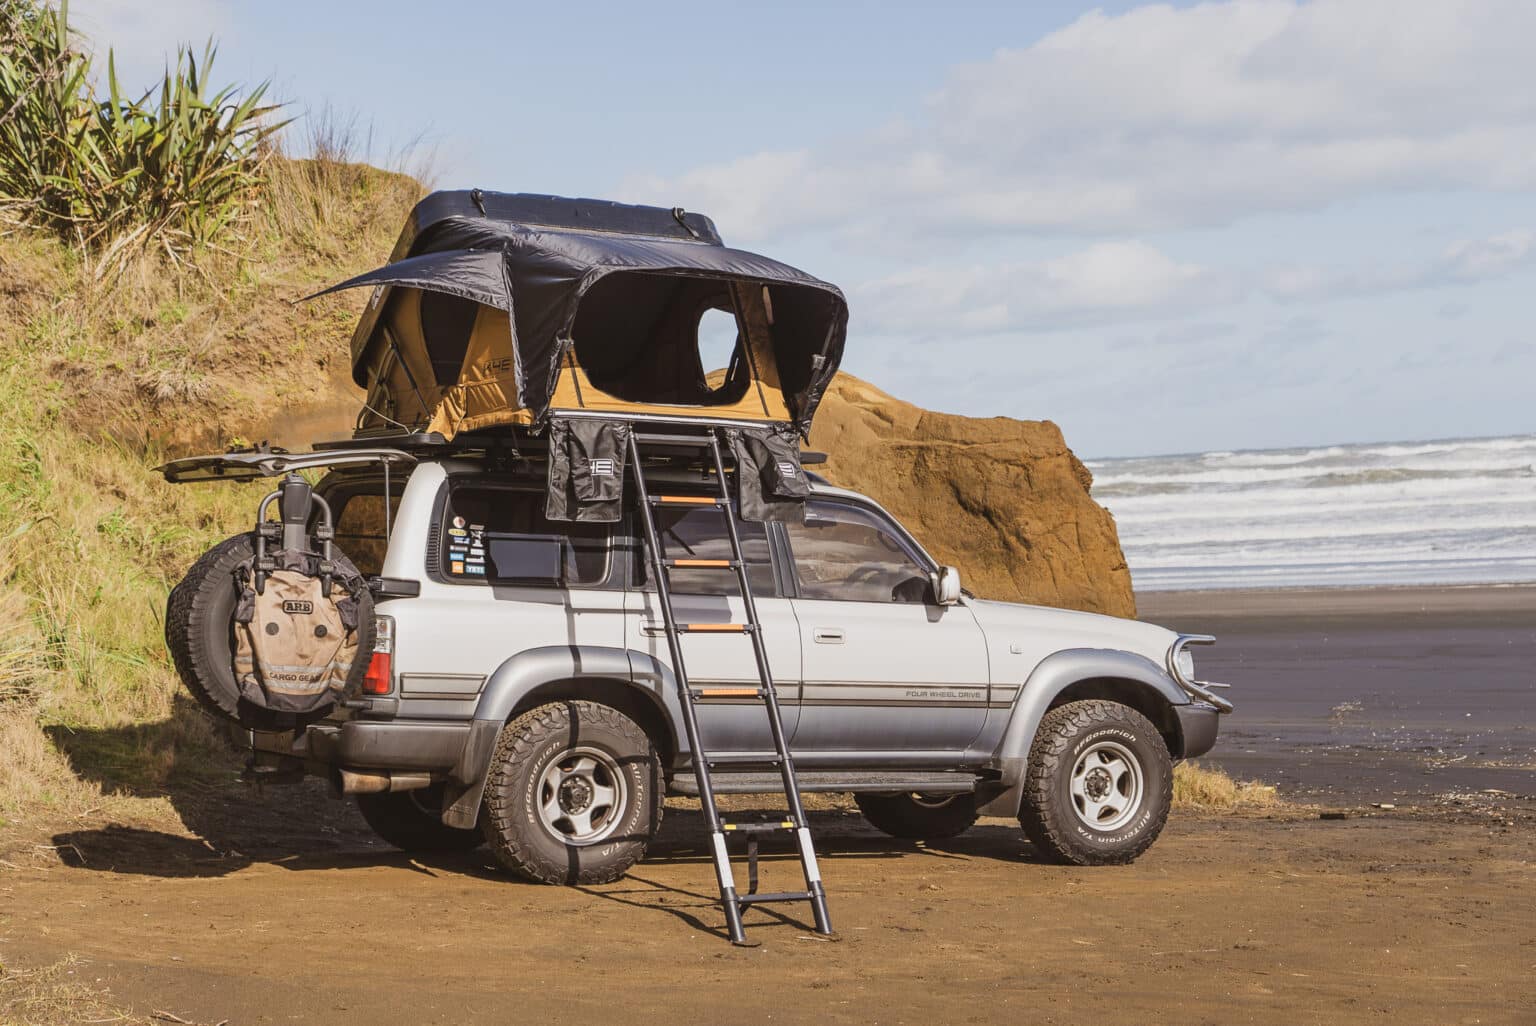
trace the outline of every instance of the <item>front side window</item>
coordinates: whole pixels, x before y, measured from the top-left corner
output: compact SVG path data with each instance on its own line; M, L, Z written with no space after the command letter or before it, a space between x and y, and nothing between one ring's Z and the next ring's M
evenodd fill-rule
M550 521L544 517L544 493L503 487L469 486L450 489L441 527L440 570L451 581L475 581L557 587L589 587L602 584L608 578L609 525Z
M875 513L850 505L820 501L807 502L805 524L790 522L787 526L801 598L894 603L921 603L927 600L930 587L928 573L893 530Z
M728 561L733 558L722 511L715 509L692 510L664 508L655 511L656 525L664 559ZM737 519L736 524L748 571L748 579L755 598L773 597L778 593L764 524ZM681 595L707 595L738 596L740 591L735 569L709 568L689 568L685 566L669 570L668 582L672 592ZM641 562L642 575L647 567Z

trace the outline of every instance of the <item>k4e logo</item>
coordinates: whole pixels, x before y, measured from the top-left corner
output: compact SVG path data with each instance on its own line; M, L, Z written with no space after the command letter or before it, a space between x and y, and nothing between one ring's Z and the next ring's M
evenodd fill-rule
M595 458L590 461L589 469L591 474L595 476L611 477L615 475L615 463L613 459L609 458Z
M282 605L283 612L292 615L305 615L313 613L313 603L306 600L285 600Z

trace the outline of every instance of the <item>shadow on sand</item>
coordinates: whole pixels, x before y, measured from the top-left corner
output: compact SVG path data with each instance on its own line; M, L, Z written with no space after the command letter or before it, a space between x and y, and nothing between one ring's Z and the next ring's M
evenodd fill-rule
M178 752L177 767L162 783L141 782L124 769L168 736L208 736L178 720L203 714L189 702L163 724L97 729L52 728L51 735L77 774L110 792L168 799L186 832L117 824L58 833L51 841L64 865L94 871L163 878L220 877L260 862L295 871L351 869L391 866L429 875L456 875L531 887L501 869L486 847L466 854L418 854L401 852L376 839L351 803L333 798L318 779L259 789L238 782L241 759L228 751L209 749ZM673 801L644 862L615 884L579 888L591 897L674 916L695 929L719 935L718 900L701 811ZM825 876L835 880L839 863L917 858L1033 862L1033 851L1017 829L982 824L958 838L936 843L895 840L873 830L852 809L826 808L809 811ZM763 843L760 863L765 880L797 888L801 883L798 863L788 841L782 844ZM753 909L752 925L809 929L808 911L794 905ZM688 885L662 882L652 870L660 865L690 866ZM743 818L742 800L732 798L731 818ZM196 762L191 771L179 769L182 762Z

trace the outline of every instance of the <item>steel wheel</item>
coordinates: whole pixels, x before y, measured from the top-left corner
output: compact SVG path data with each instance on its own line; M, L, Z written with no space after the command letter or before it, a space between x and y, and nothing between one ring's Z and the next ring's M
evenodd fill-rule
M1080 754L1072 770L1070 789L1074 811L1081 822L1100 831L1115 831L1134 817L1141 807L1144 790L1143 772L1139 761L1129 749L1114 741L1104 740L1091 745Z
M626 777L610 754L595 748L581 747L566 751L551 761L541 776L538 800L539 817L544 828L560 841L573 845L588 845L600 842L612 833L622 818L627 796Z

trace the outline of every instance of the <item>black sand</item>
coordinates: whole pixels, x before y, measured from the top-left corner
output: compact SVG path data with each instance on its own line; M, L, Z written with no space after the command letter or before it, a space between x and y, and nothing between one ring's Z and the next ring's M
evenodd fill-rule
M1222 738L1207 760L1242 778L1277 784L1284 795L1305 800L1413 806L1461 801L1494 792L1536 797L1536 587L1243 592L1151 593L1138 596L1141 618L1188 632L1216 634L1218 646L1195 650L1202 678L1229 682L1237 710L1223 721Z

